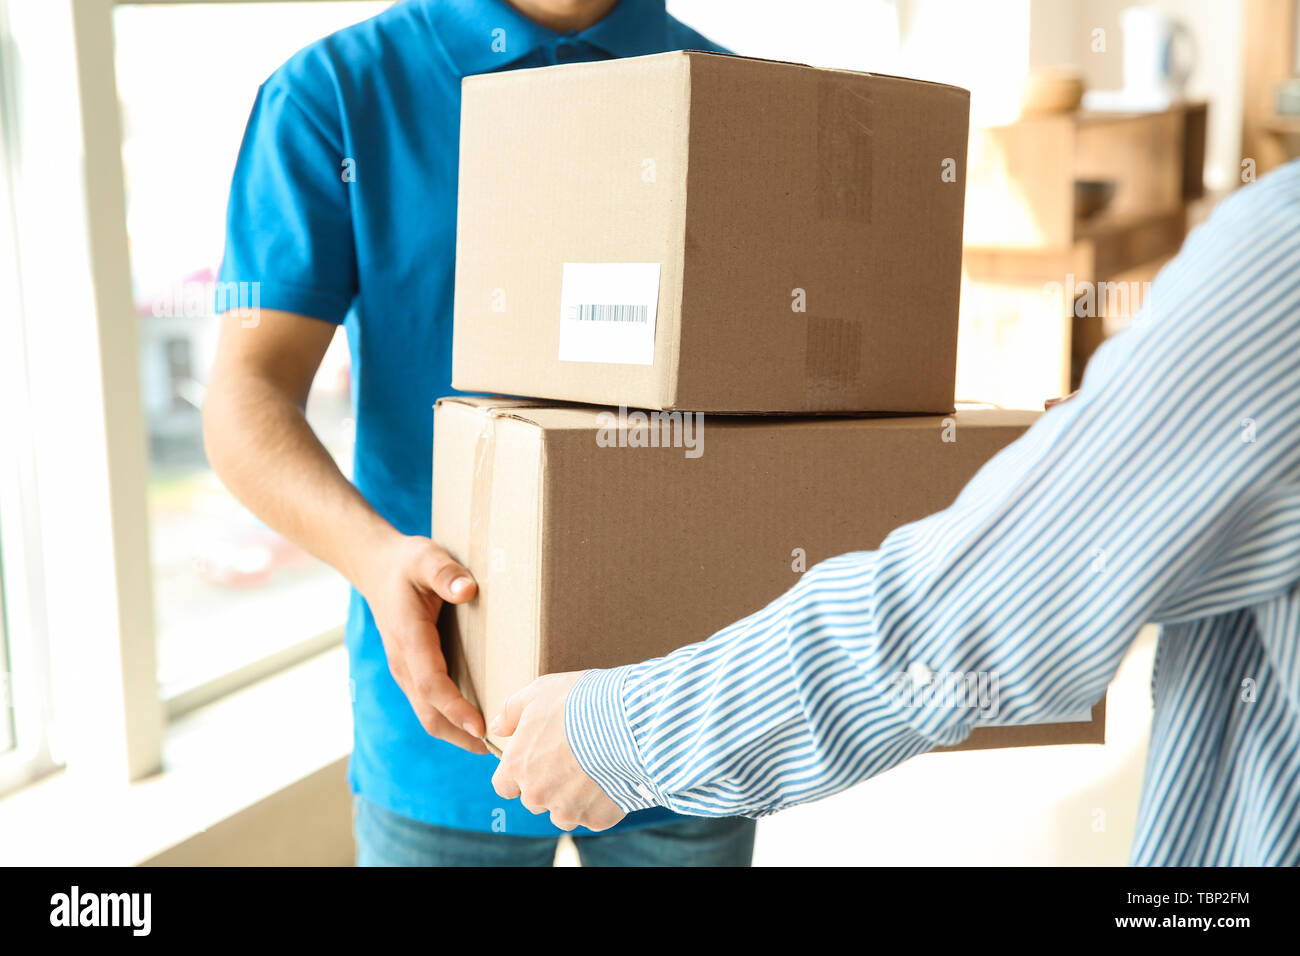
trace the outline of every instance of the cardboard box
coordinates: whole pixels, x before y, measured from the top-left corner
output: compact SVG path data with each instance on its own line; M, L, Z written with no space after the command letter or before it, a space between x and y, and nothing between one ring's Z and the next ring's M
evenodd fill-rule
M969 98L960 88L915 80L696 52L675 53L473 76L463 81L457 245L453 384L458 389L647 408L737 412L952 411Z
M449 666L464 692L491 717L511 694L541 674L638 662L702 639L767 604L796 583L802 570L838 553L876 548L893 528L945 508L984 462L1022 433L1037 417L1034 412L962 411L948 417L842 418L718 418L677 412L669 423L591 407L547 405L536 401L458 397L440 399L435 412L433 537L477 577L480 595L467 605L447 608L440 623ZM1090 722L979 730L963 747L1013 746L1028 743L1103 742L1104 721L1098 708Z

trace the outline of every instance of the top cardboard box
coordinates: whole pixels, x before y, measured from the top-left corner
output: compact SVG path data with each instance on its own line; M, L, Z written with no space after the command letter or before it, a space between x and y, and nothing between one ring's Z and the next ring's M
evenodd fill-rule
M468 77L463 84L456 275L453 383L457 389L646 408L720 412L949 412L953 406L969 94L956 86L699 52L674 53Z

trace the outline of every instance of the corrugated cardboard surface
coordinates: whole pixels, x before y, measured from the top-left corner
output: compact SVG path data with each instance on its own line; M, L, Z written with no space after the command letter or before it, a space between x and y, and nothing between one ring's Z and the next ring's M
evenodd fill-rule
M453 379L457 388L629 406L739 412L946 411L952 409L969 95L941 84L703 53L671 53L592 64L578 64L467 78L463 90L455 336ZM662 266L653 366L558 361L560 275L563 262L658 262ZM653 161L654 182L644 179L646 160ZM795 290L802 290L803 311L795 311Z
M675 363L684 235L689 59L679 54L472 76L463 82L457 237L453 382L458 389L658 407ZM561 273L563 262L660 262L662 270L653 366L576 363L558 361ZM655 182L642 181L643 160L654 160Z
M477 601L443 615L444 638L456 678L490 715L508 695L541 673L620 665L654 657L701 639L763 606L796 583L795 549L802 549L807 567L838 553L876 548L891 529L946 507L981 465L1033 423L1035 412L980 411L955 413L957 442L942 441L943 418L705 418L702 456L691 459L678 447L601 447L596 440L600 408L546 406L523 400L454 398L440 400L435 416L434 537L473 572L481 585ZM1104 723L982 730L971 746L993 747L1037 743L1101 742Z

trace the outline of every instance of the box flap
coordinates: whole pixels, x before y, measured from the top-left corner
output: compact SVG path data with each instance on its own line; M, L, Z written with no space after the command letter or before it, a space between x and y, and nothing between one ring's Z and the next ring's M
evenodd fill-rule
M960 428L1029 428L1043 413L1030 410L990 408L970 408L943 415L910 415L830 414L815 416L799 416L787 414L701 414L709 429L747 428L757 423L803 430L816 427L856 429L866 423L881 429L914 429L919 422L932 423L950 419ZM438 399L437 405L456 404L479 410L493 417L508 417L529 423L545 430L577 430L598 428L608 423L599 416L612 414L621 427L626 427L628 415L644 414L653 422L660 416L691 414L685 412L624 410L574 403L559 403L520 398L493 396L449 396Z
M834 67L815 67L806 63L749 56L739 54L700 50L685 50L676 52L692 57L726 58L782 65L815 71L866 76L912 84L949 89L969 98L970 92L965 88L951 84L896 75ZM659 56L676 55L674 54L653 54Z

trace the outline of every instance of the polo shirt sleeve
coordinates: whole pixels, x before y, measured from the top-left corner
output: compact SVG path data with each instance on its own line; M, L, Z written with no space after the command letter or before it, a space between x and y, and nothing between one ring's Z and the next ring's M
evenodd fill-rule
M225 251L218 290L217 313L234 306L220 290L231 282L257 283L259 306L341 324L357 293L357 271L342 132L337 111L312 108L293 94L285 81L274 76L260 88L248 122L234 172L227 211Z

